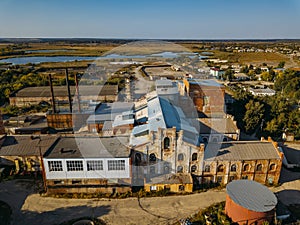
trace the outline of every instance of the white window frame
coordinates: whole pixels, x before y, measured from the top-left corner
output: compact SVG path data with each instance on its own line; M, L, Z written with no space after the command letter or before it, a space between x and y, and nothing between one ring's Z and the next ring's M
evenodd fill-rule
M84 170L83 165L83 161L81 160L67 160L66 162L67 170L68 172L73 171L71 172L78 171L82 171Z
M108 171L124 171L126 169L125 166L126 165L125 160L109 160L108 159L107 164Z
M54 160L56 161L52 160L54 161L48 161L48 166L49 172L56 172L63 171L63 165L61 160Z
M87 171L98 171L103 170L103 160L87 160L86 163L87 167Z

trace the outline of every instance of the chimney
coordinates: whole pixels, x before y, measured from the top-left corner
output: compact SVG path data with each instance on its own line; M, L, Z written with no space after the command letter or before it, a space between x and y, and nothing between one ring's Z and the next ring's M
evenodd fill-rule
M0 111L0 135L6 134L5 133L5 131L3 122L1 110Z
M72 102L70 88L69 81L68 68L65 69L66 79L66 83L68 92L68 96L69 106L70 113L72 113Z
M78 74L75 74L75 78L76 90L76 94L78 102L78 112L81 113L80 97L78 82Z
M50 73L49 76L49 80L51 95L52 105L53 113L56 113L55 101L54 97L53 84L52 77Z

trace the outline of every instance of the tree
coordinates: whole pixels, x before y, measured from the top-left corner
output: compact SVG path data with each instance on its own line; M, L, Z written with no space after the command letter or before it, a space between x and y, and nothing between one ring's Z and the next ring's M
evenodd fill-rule
M224 76L223 74L223 79L225 79L229 81L232 81L230 80L234 79L234 71L230 69L227 69L225 72Z
M262 72L260 67L256 67L254 71L256 75L257 74L261 74L261 72Z
M247 74L249 71L249 69L247 65L246 65L240 69L240 72L243 73Z
M261 75L261 79L264 81L272 81L273 80L273 76L268 72L264 71L266 72L262 72Z
M253 133L258 126L259 126L264 115L264 105L257 101L257 102L251 100L245 105L246 111L243 121L245 125L245 131L248 133Z
M280 61L277 67L280 68L284 68L285 64L285 61L281 61L281 63Z

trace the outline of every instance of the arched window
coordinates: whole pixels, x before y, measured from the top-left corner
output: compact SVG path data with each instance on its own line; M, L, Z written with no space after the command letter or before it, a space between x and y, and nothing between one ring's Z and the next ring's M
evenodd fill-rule
M214 142L218 142L218 138L214 137L212 141Z
M197 166L196 165L192 165L191 168L191 172L196 172L197 168Z
M258 164L256 167L256 171L262 171L262 164Z
M171 138L167 137L165 138L164 139L164 149L169 149L170 147L170 139Z
M170 173L169 163L168 165L168 163L164 163L164 173L166 174Z
M234 163L232 166L231 164L231 168L230 171L232 172L236 172L236 165Z
M142 160L142 158L141 153L136 153L135 156L135 164L136 166L140 164Z
M197 153L193 153L192 156L192 161L196 161L198 156Z
M153 153L152 152L149 156L149 161L154 162L156 161L156 155Z
M208 143L208 141L207 137L204 137L203 140L204 143Z
M271 171L275 170L276 166L273 162L269 167L270 172Z
M178 166L177 168L177 172L180 173L184 172L183 171L183 167L182 166Z
M217 168L217 172L224 172L224 166L223 165L219 165Z
M245 164L243 167L243 171L249 171L250 167L249 164Z
M155 174L155 168L156 167L152 166L150 168L150 174Z
M184 156L181 152L179 155L178 153L178 161L183 161L184 160Z
M228 140L225 136L223 139L223 142L227 142Z
M179 185L179 191L185 191L185 186L183 185Z
M210 172L210 165L206 165L204 171L205 172Z

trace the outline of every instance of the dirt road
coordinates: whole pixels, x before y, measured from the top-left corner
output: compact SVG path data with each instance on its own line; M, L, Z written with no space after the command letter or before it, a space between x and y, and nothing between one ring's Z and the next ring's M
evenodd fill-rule
M7 181L0 184L0 199L8 203L13 209L13 225L37 224L50 225L58 224L64 221L84 216L89 216L102 218L109 224L137 224L141 225L152 224L172 224L180 218L184 218L214 203L225 200L225 190L211 190L203 193L181 196L146 198L139 199L135 198L121 199L63 199L44 197L34 193L32 181ZM285 203L293 202L300 202L300 180L289 182L277 188L271 189L276 192L282 193L279 197L285 199ZM287 199L284 190L293 190L295 196L291 196L290 191Z

